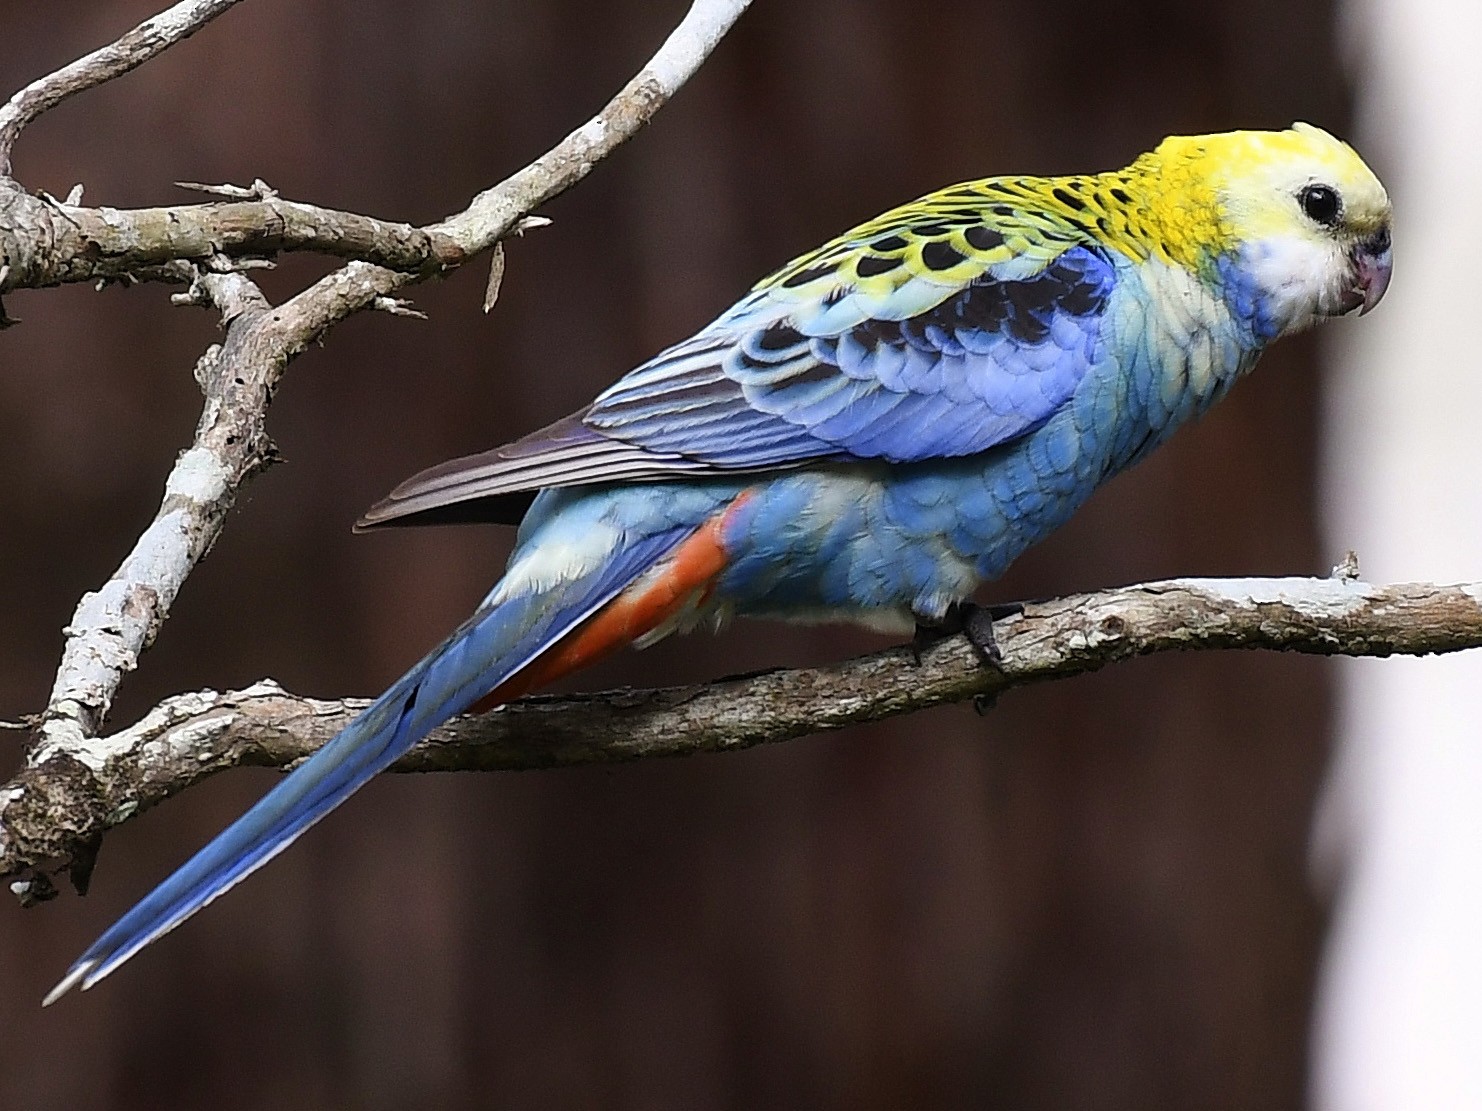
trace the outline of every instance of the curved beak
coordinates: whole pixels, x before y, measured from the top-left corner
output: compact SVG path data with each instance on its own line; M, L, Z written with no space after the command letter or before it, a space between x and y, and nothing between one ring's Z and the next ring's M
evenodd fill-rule
M1390 282L1392 269L1390 229L1386 226L1373 235L1362 241L1353 248L1351 256L1353 279L1351 308L1357 308L1360 315L1367 314L1383 297Z

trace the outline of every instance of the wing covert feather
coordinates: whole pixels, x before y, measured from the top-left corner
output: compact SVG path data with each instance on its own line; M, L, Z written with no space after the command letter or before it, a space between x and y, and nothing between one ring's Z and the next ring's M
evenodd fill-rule
M985 223L980 208L973 223L922 223L927 198L826 245L767 279L714 323L624 376L583 410L504 447L441 464L410 478L368 511L356 527L472 520L517 521L536 491L551 486L668 480L789 468L814 462L875 459L908 462L978 453L1020 437L1048 419L1101 357L1101 321L1118 273L1110 255L1073 229L1032 239Z

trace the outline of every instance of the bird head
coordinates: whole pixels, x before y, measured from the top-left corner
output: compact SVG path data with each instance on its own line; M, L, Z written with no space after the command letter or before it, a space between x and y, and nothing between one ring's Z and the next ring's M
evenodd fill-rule
M1201 193L1204 203L1193 206L1209 215L1202 228L1205 250L1233 261L1234 276L1249 290L1277 334L1295 331L1321 318L1369 311L1383 297L1391 276L1391 204L1383 185L1351 147L1315 126L1299 122L1280 132L1245 131L1165 140L1154 153L1166 181L1187 196Z

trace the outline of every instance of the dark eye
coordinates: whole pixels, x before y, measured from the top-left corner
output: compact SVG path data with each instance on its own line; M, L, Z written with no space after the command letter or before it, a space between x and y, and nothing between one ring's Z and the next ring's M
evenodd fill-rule
M1316 223L1326 226L1333 226L1337 221L1341 211L1341 199L1337 191L1330 186L1322 184L1313 184L1304 187L1298 194L1299 203L1304 213Z

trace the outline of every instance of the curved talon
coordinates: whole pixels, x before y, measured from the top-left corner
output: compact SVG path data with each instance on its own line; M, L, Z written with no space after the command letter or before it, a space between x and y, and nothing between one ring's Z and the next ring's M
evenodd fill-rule
M952 631L940 625L934 625L917 622L909 648L912 657L913 665L920 668L924 651Z
M1002 658L1002 652L997 643L993 627L995 620L1024 613L1024 603L1020 602L990 605L985 606L968 601L953 605L939 622L918 621L909 646L915 666L920 666L923 652L934 643L946 637L962 634L979 654L984 664L997 666Z
M994 622L1003 618L1023 613L1024 603L1008 603L983 606L969 601L958 604L951 613L956 631L961 632L978 653L984 664L997 667L1002 659L1002 651L997 642L993 626Z
M1002 652L996 640L993 627L994 615L988 608L966 602L962 608L961 620L963 634L979 655L984 664L996 666L1002 661Z

